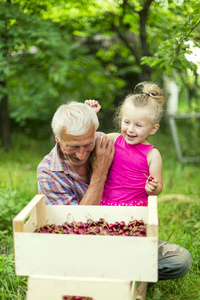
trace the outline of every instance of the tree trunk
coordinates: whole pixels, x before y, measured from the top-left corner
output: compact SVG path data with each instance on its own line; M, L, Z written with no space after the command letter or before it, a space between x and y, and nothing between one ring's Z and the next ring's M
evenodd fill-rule
M5 75L2 70L1 76L0 85L1 90L3 91L0 96L1 96L0 101L0 133L1 147L6 151L8 151L11 147L11 134L10 121L8 107L8 97L6 89L6 79ZM2 57L6 60L7 60L9 49L8 44L7 46L8 37L7 20L4 25L4 27L1 32L1 36L2 44L1 51ZM6 0L6 4L4 5L11 5L11 0Z
M8 96L6 95L4 95L1 100L0 105L0 131L1 147L3 147L5 151L8 151L11 147L11 132L9 115L8 108ZM0 82L0 86L1 85L5 87L6 83L4 82Z
M147 20L149 12L150 7L153 0L146 0L146 2L144 4L143 9L139 12L140 20L140 37L142 52L142 56L151 56L151 54L149 50L149 45L148 47L146 28ZM141 65L143 79L149 81L147 80L151 80L151 68L147 65Z

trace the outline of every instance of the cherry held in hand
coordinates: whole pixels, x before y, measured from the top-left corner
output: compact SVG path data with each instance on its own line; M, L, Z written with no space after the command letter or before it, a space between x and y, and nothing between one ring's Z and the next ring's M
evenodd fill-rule
M150 182L154 180L154 176L153 178L150 174L148 177L145 173L143 173L148 180L148 182Z

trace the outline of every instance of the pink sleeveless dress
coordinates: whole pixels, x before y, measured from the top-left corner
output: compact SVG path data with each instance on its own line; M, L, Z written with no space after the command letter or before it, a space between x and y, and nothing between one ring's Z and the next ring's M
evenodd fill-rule
M148 206L148 195L145 190L145 186L147 178L149 175L149 169L147 160L147 156L150 150L155 147L151 145L140 144L134 145L127 144L122 135L121 135L116 139L115 146L115 154L113 162L109 170L103 193L102 199L100 205L107 205L111 206L115 205L128 206Z

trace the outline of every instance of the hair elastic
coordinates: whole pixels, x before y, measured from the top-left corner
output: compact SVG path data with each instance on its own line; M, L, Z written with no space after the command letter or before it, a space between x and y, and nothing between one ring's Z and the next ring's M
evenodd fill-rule
M149 96L150 97L156 96L152 93L146 93L145 95Z

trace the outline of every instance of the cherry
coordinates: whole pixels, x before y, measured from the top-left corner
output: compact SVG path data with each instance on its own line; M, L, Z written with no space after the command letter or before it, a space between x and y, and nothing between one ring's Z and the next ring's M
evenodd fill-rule
M116 222L113 224L116 229L119 225L119 222Z
M123 221L122 221L118 224L122 227L126 226L125 225L125 222Z
M148 176L144 173L143 173L147 179L149 183L150 182L154 180L154 179L155 178L150 175Z
M73 231L75 234L79 234L79 229L75 227L73 230Z
M129 236L130 235L129 231L125 231L123 234L123 236Z
M141 226L139 225L144 225L144 223L145 225L144 220L142 220L142 219L138 221L137 224L137 225Z
M106 221L102 218L100 218L98 222L98 224L102 224Z
M78 233L81 234L85 234L86 231L82 228L80 228L79 230L78 228Z
M83 228L84 226L83 222L78 222L77 225L79 228Z
M114 225L115 224L110 223L109 225L108 223L108 228L111 229L113 229Z
M148 182L150 182L154 180L154 177L150 176L148 178Z

